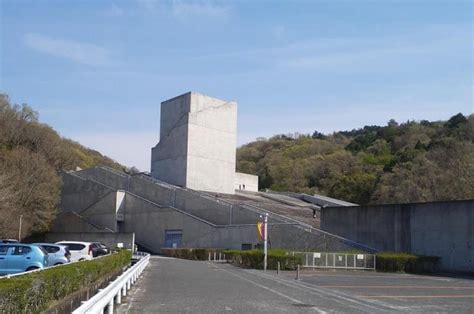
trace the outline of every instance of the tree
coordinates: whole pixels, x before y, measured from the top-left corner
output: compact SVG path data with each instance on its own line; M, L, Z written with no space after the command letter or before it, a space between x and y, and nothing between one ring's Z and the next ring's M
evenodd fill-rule
M461 125L466 124L468 121L465 116L461 113L458 113L450 118L446 123L445 126L450 129L457 128Z
M95 151L88 149L77 143L70 140L61 138L57 132L47 125L39 122L37 112L27 105L13 105L7 95L0 95L0 237L18 237L18 222L20 215L23 215L23 235L27 236L32 233L46 231L56 214L59 199L60 183L59 173L64 170L73 170L77 167L85 168L100 165L105 165L120 169L124 167Z

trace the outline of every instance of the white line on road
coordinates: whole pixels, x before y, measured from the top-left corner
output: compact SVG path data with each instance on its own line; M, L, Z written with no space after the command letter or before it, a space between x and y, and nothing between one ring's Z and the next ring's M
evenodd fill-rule
M291 301L298 304L305 304L305 303L297 299L291 297L287 295L273 289L267 286L260 284L242 276L236 274L232 272L222 268L218 268L221 270L241 279L251 283L259 287L274 293ZM318 308L314 306L310 308L321 314L326 314L327 312Z
M352 306L347 302L356 304L359 306L364 306L371 309L371 311L377 310L377 312L384 311L388 311L388 309L399 311L403 308L400 307L392 306L383 302L372 300L365 300L353 297L339 291L338 292L327 289L317 287L313 285L293 280L283 279L285 278L279 278L262 273L255 270L251 270L250 272L258 276L266 278L275 281L279 283L311 294L316 295L321 298L323 298L348 306ZM360 310L357 306L356 308Z

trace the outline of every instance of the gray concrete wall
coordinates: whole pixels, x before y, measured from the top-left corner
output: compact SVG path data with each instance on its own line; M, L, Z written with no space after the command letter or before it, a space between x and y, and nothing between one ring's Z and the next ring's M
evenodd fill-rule
M154 178L176 185L198 190L227 193L232 194L234 189L237 113L237 104L233 102L228 102L196 93L190 92L166 101L161 104L160 134L160 141L152 150L151 173Z
M328 208L322 209L321 220L321 228L325 230L378 249L382 251L396 251L411 252L415 254L441 256L441 268L447 271L474 272L474 200L461 201L438 202L352 207Z
M72 211L67 212L59 213L56 218L50 230L52 232L62 233L65 232L111 232L101 226L87 220L82 219L80 215Z
M256 226L259 214L253 213L252 223L244 225L214 226L196 219L173 209L165 207L159 207L133 195L126 194L124 232L136 232L136 242L155 252L159 252L165 244L165 230L183 230L182 247L202 248L207 247L216 248L241 249L242 244L248 244L257 245L258 241ZM281 221L270 218L269 237L274 248L284 248L292 250L304 250L311 249L323 251L348 251L354 249L350 246L315 232L311 233L291 225L282 225ZM249 211L241 214L248 217Z
M237 121L237 104L234 102L229 102L217 99L196 93L192 93L191 98L191 110L189 114L188 137L187 187L196 190L234 194L234 177L236 165L236 143Z
M86 210L80 213L82 217L96 224L113 231L117 231L117 216L116 210L117 192L114 191L108 194L99 200L93 205Z
M160 142L152 149L151 164L151 175L155 178L179 186L186 186L187 166L187 155L188 149L187 145L188 139L188 114L190 110L191 93L185 94L163 102L161 104L160 135Z
M234 182L234 189L237 190L242 190L249 191L258 192L259 186L258 176L242 173L237 172L235 173Z
M160 248L164 246L165 230L183 229L183 246L194 247L215 247L240 249L243 243L257 245L256 223L261 220L260 213L237 204L231 204L215 198L210 194L204 194L189 190L153 183L138 176L124 177L109 171L99 168L93 171L87 171L80 174L93 179L101 180L118 187L127 187L133 194L121 191L109 192L105 195L84 193L83 198L91 198L87 203L94 202L82 213L85 219L95 224L102 230L107 227L114 231L127 232L136 232L137 242L155 252L159 252ZM316 231L309 232L293 225L281 225L286 221L270 215L270 237L273 247L277 247L298 250L306 249L329 250L351 250L352 248L339 241L319 235ZM91 226L58 219L59 225L63 225L65 229L58 229L54 231L95 231ZM81 188L87 187L82 179L66 181L68 185L73 185L65 189L77 197L81 198ZM189 214L188 215L169 207L173 206ZM99 183L89 182L100 187ZM196 216L201 219L193 218L190 214ZM74 229L76 225L82 227Z
M255 226L246 226L247 230L243 232L238 228L217 228L209 224L170 208L157 206L140 198L127 194L126 196L124 228L125 232L136 232L136 242L157 253L165 244L165 230L183 230L182 247L210 247L241 248L241 243L254 243L250 240L256 241L256 230Z
M130 182L128 191L148 199L159 204L164 205L173 206L175 202L175 195L174 188L172 188L156 184L150 181L148 181L137 176L133 176L130 178Z
M96 241L101 242L111 248L116 248L118 243L122 243L124 248L129 249L133 249L135 241L134 238L134 233L94 233L92 232L88 233L84 232L76 233L71 232L63 233L47 233L45 238L46 242L53 243L61 241L75 241L94 242Z
M61 197L59 206L60 212L71 211L81 212L91 206L97 201L114 190L103 186L74 176L66 173L62 174L62 182Z
M99 167L91 168L75 172L76 175L86 178L92 179L98 181L115 189L119 189L126 190L128 187L128 176L125 174L118 174L118 171L114 172L108 171Z

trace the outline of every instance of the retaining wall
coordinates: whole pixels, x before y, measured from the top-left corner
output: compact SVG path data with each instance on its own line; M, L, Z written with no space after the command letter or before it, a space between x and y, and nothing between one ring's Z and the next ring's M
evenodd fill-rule
M415 254L441 256L441 270L474 273L474 199L464 201L456 201L421 203L332 208L323 208L321 215L321 229L378 249L382 251L394 251L411 252Z

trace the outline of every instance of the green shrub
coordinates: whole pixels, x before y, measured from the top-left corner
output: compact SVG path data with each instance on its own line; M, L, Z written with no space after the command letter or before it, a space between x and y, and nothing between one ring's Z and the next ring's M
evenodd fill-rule
M223 252L226 256L226 258L236 265L243 267L259 269L263 269L264 259L264 255L263 250L248 250L244 251L236 250L227 250ZM303 261L301 254L292 255L286 250L277 249L268 250L267 263L267 269L276 269L279 261L281 270L292 270L296 269L297 265L301 265Z
M117 253L93 260L64 265L16 277L0 279L0 313L39 313L47 309L55 300L59 300L64 298L76 291L89 286L102 278L115 272L130 264L131 260L131 252L127 250L123 250Z
M440 260L440 258L435 256L419 256L411 254L399 252L382 252L376 254L376 268L378 271L391 272L404 272L421 273L432 272L436 271Z
M208 260L210 253L213 259L214 252L218 257L220 253L223 260L225 257L225 259L238 266L250 268L263 269L263 263L264 257L263 250L248 250L244 251L238 250L226 250L211 248L162 248L160 252L166 256L183 259L196 260ZM302 256L298 255L293 256L285 250L277 249L273 249L268 251L267 266L268 269L277 269L277 263L280 262L280 266L282 270L288 269L289 270L296 269L296 265L301 264L302 262Z
M166 256L183 259L196 260L208 260L209 256L209 253L213 255L215 252L217 255L222 252L222 250L213 248L161 248L161 253Z

